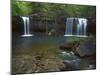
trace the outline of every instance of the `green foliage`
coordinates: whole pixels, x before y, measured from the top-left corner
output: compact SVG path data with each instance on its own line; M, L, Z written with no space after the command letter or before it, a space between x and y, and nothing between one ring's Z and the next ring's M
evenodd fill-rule
M13 0L12 5L12 13L14 16L18 16L16 15L20 16L32 14L32 3L30 2L22 2L14 0Z
M95 17L95 7L90 6L76 5L67 5L65 11L66 11L68 16L71 17Z
M81 42L86 40L88 38L78 37L71 37L67 39L66 38L66 43L69 44L79 44Z
M33 2L29 2L17 1L13 0L12 5L13 15L29 15L41 13L51 17L58 17L56 18L61 17L91 17L95 18L96 10L95 6L91 6L81 5L77 5L65 4L61 4L47 3L41 3L37 2L39 3Z

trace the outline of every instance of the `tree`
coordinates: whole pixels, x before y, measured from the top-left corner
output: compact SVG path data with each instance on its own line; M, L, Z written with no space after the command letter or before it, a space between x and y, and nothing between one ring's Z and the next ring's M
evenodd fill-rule
M12 3L12 14L15 16L20 16L32 14L32 5L34 5L30 2L24 2L13 0Z
M12 11L13 15L18 16L19 16L23 15L21 16L25 15L23 16L30 15L40 13L46 14L47 16L51 17L55 17L59 19L61 17L87 17L85 18L90 17L91 17L95 18L96 14L96 7L94 6L81 5L63 4L53 3L49 3L35 2L26 2L13 0L12 5Z

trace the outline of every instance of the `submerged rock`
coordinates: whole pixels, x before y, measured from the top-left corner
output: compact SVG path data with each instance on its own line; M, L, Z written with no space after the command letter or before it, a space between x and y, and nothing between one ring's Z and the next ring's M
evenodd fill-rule
M63 59L63 63L67 66L66 67L61 69L62 71L67 70L65 71L70 70L76 70L80 69L80 64L81 60L76 56L74 54L71 50L71 52L62 51L61 54L61 58Z
M35 73L50 72L56 72L61 70L59 69L65 67L65 66L62 60L56 57L50 58L48 58L44 57L46 58L38 56L37 57L33 56L22 56L24 57L21 56L19 57L17 57L12 60L13 64L12 62L12 68L13 74L17 74L28 73L26 74L31 73Z

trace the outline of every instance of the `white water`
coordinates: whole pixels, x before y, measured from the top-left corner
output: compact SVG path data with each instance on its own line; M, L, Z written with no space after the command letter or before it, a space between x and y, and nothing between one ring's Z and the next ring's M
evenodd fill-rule
M65 36L72 36L83 37L87 37L87 19L85 18L67 18L66 23L66 29L64 37ZM76 31L77 32L73 32L74 26L75 28ZM75 25L77 26L75 27L74 24Z
M64 62L69 64L73 66L74 69L80 69L81 59L80 59L76 56L75 56L73 51L72 53L72 51L68 53L69 52L63 51L60 53L62 54L62 58Z
M66 23L67 27L66 25L66 30L65 34L70 35L72 35L73 25L73 19L75 18L68 18Z
M30 24L29 17L22 17L24 24L24 35L21 36L23 37L27 36L25 37L29 36L33 36L34 35L30 34Z
M81 18L79 18L78 21L79 23L77 25L77 35L82 35L86 36L86 31L87 23L87 19Z

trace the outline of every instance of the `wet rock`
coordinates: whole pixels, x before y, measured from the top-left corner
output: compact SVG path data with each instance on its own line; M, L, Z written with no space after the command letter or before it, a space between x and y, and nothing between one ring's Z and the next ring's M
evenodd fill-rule
M54 59L50 58L52 59L48 58L50 59L45 59L42 61L40 62L44 65L41 66L43 70L44 69L43 73L44 72L53 72L60 71L60 68L64 67L66 65L64 65L62 60L58 60Z
M79 45L80 42L75 42L77 43L73 42L71 43L67 43L60 46L59 49L63 51L70 52L76 50L76 49Z
M76 70L80 69L80 64L81 60L76 56L74 54L71 50L70 52L63 51L61 53L61 58L63 59L63 63L67 66L63 68L61 68L62 71L67 70L65 71L70 70Z
M93 39L89 39L85 41L81 43L80 43L79 47L76 48L76 52L75 53L81 57L86 57L84 56L88 57L86 56L91 56L96 54L96 41Z
M36 68L35 59L34 57L23 57L25 58L19 57L15 57L17 58L12 59L12 70L13 74L19 74L26 73L30 73L34 72L35 68Z
M66 66L64 65L62 60L58 58L54 57L55 58L48 58L40 57L39 55L37 56L32 56L34 57L30 56L24 56L16 57L12 60L13 64L12 62L13 67L12 65L13 74L17 74L28 73L26 74L31 73L35 73L50 72L56 72L61 70L59 69Z
M73 68L74 67L70 64L66 62L62 62L65 64L65 67L60 68L61 71L71 71Z
M63 45L58 48L61 50L69 52L72 51L73 45L74 44L65 44L67 45Z

